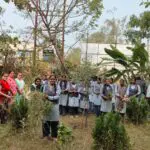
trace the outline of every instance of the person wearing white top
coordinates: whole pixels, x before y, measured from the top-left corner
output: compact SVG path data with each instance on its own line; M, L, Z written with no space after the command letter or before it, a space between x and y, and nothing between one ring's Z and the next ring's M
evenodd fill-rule
M104 113L111 112L112 110L112 101L113 91L112 87L110 83L110 79L106 79L104 84L103 85L101 89L102 89L101 92L102 101L101 102L101 112Z
M125 85L124 81L125 80L121 79L120 78L119 85L116 86L115 91L115 97L116 101L115 106L115 111L120 113L123 117L126 112L126 102L124 101L125 95L127 88Z
M79 102L78 85L77 87L77 85L73 80L70 84L69 91L69 100L68 105L70 110L73 115L77 115L78 114Z
M130 82L130 85L128 85L127 90L125 95L127 96L125 97L133 97L134 96L138 98L138 97L141 93L141 89L139 85L136 84L136 82L135 78L132 78Z
M60 88L61 88L60 103L60 113L63 115L65 115L67 112L68 96L69 86L69 81L68 83L67 79L65 75L63 75L60 82L59 83Z
M96 83L94 84L93 95L94 103L94 107L95 113L97 117L100 115L100 111L101 101L101 95L100 95L102 84L101 83L101 79L98 79Z
M93 94L94 90L94 86L97 82L97 76L92 77L92 80L90 82L90 88L89 92L90 90L89 99L89 110L90 112L94 112L94 99Z
M147 88L146 94L146 98L150 106L150 83Z

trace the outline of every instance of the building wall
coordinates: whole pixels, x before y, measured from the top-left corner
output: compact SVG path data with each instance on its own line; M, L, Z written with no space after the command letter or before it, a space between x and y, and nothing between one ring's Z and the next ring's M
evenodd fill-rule
M106 48L110 49L110 44L101 44L87 43L89 44L84 43L80 43L81 53L81 61L83 62L86 58L86 51L87 53L87 60L91 62L92 64L96 64L100 63L103 59L108 59L112 58L110 57L106 54L105 49ZM128 47L132 47L132 45L118 44L116 47L122 52L126 55L129 56L133 55L132 54L132 52L126 48ZM104 63L102 67L106 69L111 69L109 68L116 67L122 69L121 66L113 62L111 63Z

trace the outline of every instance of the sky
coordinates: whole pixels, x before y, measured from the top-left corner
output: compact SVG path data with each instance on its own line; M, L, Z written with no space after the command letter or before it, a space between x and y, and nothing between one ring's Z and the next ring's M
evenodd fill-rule
M121 18L125 16L129 16L128 17L133 14L138 15L145 10L146 10L143 6L139 6L142 1L143 0L103 0L104 9L102 14L98 21L99 26L100 25L104 25L103 24L105 20L113 17L117 18ZM4 9L5 7L5 14L4 12L2 19L7 23L5 24L13 26L15 30L20 31L31 24L28 20L22 17L21 18L21 14L18 14L18 12L14 5L12 4L9 5L4 2L2 1L4 0L0 0L0 7L1 5ZM76 42L76 36L75 34L71 34L71 35L65 37L65 39L66 49ZM114 10L112 9L116 8L116 12L115 10L114 13L108 13L109 10ZM91 30L90 32L92 32Z

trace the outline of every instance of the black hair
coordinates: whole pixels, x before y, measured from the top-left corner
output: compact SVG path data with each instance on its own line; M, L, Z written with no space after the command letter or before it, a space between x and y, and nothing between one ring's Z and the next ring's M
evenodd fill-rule
M37 80L40 80L41 82L41 78L37 77L34 82L36 83Z
M3 76L5 74L10 74L7 72L2 72L1 76Z

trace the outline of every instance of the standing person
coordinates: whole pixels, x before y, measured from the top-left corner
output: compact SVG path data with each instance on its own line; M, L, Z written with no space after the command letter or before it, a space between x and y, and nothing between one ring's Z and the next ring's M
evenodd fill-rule
M78 88L79 96L79 97L80 108L81 110L84 114L85 116L88 111L89 107L88 90L87 92L88 89L86 89L86 86L84 82L82 81L81 80Z
M49 82L48 84L44 86L43 92L47 95L44 96L48 99L47 100L52 102L53 104L53 106L51 112L46 116L44 116L43 121L42 128L43 134L43 138L46 137L49 139L47 140L54 139L52 140L57 140L58 131L59 119L60 118L59 113L59 99L60 93L61 91L59 86L57 86L56 81L56 77L53 75L52 74L49 78Z
M9 75L8 76L7 81L10 86L12 92L14 96L18 93L20 93L19 89L18 88L17 84L14 78L15 75L13 71L9 71Z
M61 88L60 103L60 113L63 115L65 115L67 111L68 98L69 84L67 80L67 78L64 74L61 78L61 81L59 83L60 88Z
M150 107L150 85L149 83L146 93L146 98L149 105Z
M31 92L35 91L42 92L43 90L43 86L40 78L36 78L33 84L31 85L30 90Z
M138 98L141 93L141 89L139 85L136 84L136 79L133 77L130 82L130 85L128 85L126 93L126 97L133 97L134 96Z
M114 83L114 79L112 78L110 78L110 83L112 87L113 92L112 99L112 111L115 112L115 105L116 101L115 92L116 84Z
M110 83L110 79L106 79L101 89L101 95L102 99L101 106L101 110L102 114L104 114L108 112L111 112L112 110L112 101L113 91L112 87Z
M8 110L10 102L11 104L12 102L12 97L11 95L13 94L11 90L10 86L7 81L8 75L8 73L3 73L2 75L2 79L0 81L0 123L2 124L6 123L8 116L7 110Z
M70 83L69 94L69 100L68 105L70 110L72 114L73 115L77 115L78 114L79 102L78 88L77 84L73 81Z
M94 89L94 85L96 84L97 80L97 76L92 77L92 80L90 82L90 87L89 92L90 90L89 99L89 108L90 112L95 112L94 107L94 99L93 95Z
M21 72L20 71L17 75L17 78L15 80L17 84L19 92L18 94L17 92L16 100L19 101L23 95L24 93L24 89L25 83L23 79L23 76Z
M125 85L125 81L122 79L120 79L119 83L120 84L116 86L115 91L115 95L116 99L115 108L116 112L119 112L124 119L124 116L126 112L126 102L124 100L127 88Z
M98 78L97 83L94 84L93 94L94 106L95 113L98 118L100 115L100 111L101 101L101 97L100 93L102 85L101 84L101 80L102 79Z
M136 79L136 84L140 86L141 90L141 94L138 96L141 98L145 96L146 94L146 84L144 80L139 76L137 76Z
M45 73L42 77L42 80L41 81L43 86L46 84L48 84L48 77Z

